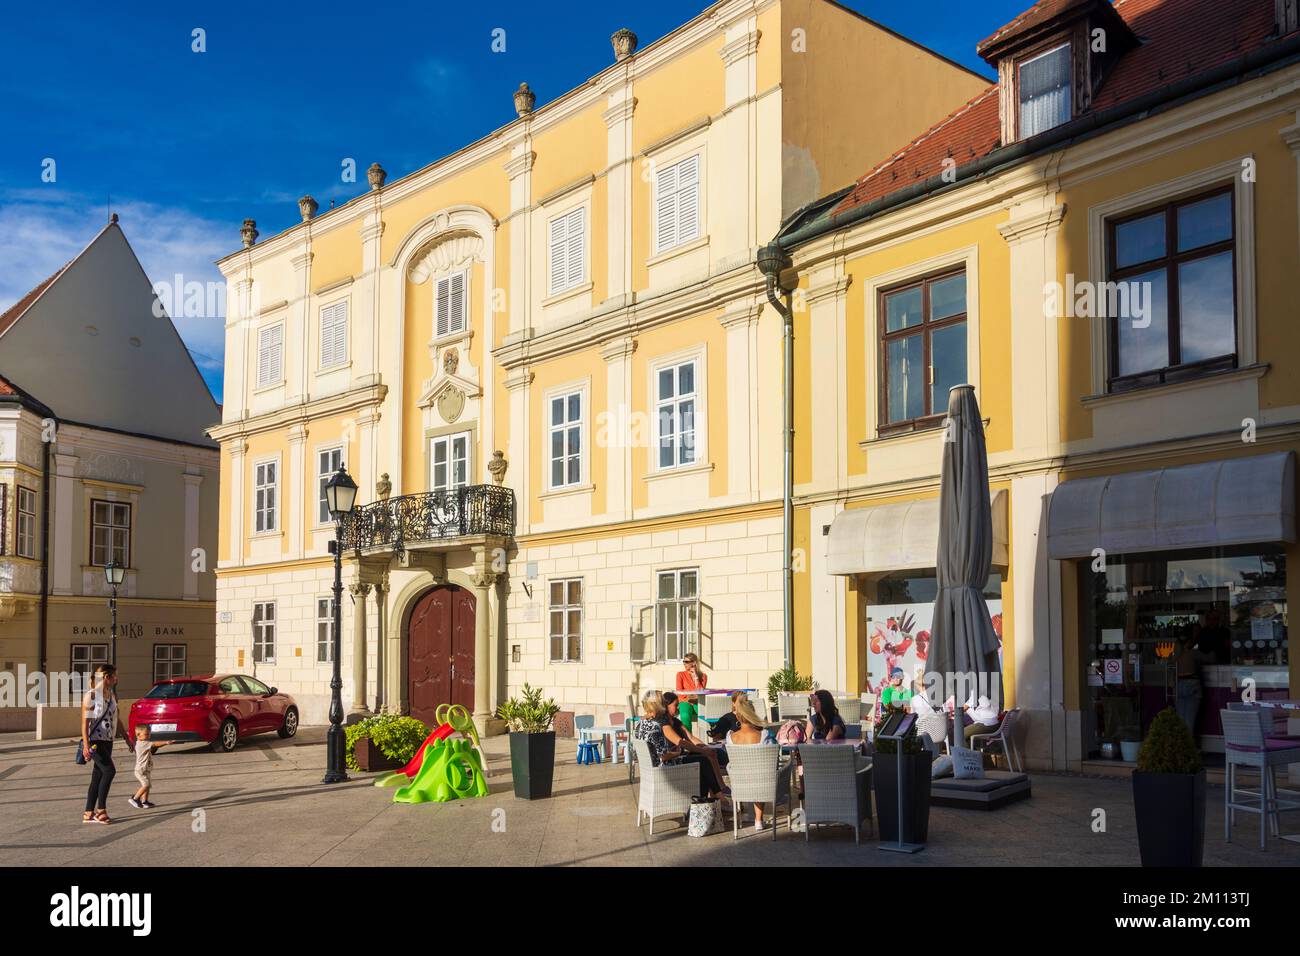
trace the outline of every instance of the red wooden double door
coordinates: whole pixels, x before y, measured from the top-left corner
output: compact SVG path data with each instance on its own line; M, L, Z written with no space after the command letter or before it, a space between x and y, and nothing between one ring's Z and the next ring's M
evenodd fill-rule
M443 703L460 704L472 713L474 708L475 599L470 591L453 584L432 589L420 598L411 612L408 627L408 697L410 714L433 728L436 708Z

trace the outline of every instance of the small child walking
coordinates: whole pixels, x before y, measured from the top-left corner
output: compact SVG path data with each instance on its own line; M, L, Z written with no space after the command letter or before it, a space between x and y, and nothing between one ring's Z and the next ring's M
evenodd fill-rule
M149 725L141 725L136 728L135 766L133 775L141 785L129 800L130 805L138 809L151 809L156 805L149 800L153 765L153 756L160 747L166 746L168 742L151 742Z

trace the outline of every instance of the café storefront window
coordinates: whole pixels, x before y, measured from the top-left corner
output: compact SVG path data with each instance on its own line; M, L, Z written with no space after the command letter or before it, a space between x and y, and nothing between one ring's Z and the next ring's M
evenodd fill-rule
M1132 755L1154 717L1168 705L1179 709L1179 678L1199 680L1199 700L1185 692L1181 709L1203 751L1223 751L1220 711L1231 701L1251 693L1259 700L1289 698L1286 563L1281 546L1247 546L1107 556L1103 570L1094 570L1094 560L1080 560L1081 643L1085 678L1084 750L1088 757Z
M870 692L878 696L889 682L889 673L896 667L902 668L906 685L912 689L918 671L925 672L930 649L935 599L938 591L936 572L931 569L893 572L867 579L867 603L867 681ZM989 577L983 592L999 644L999 657L1002 649L1002 580L996 570Z

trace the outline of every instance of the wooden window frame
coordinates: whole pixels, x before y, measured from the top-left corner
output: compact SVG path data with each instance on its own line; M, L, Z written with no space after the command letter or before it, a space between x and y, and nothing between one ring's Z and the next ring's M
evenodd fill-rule
M90 501L90 517L89 565L93 567L106 567L109 561L96 561L95 553L96 549L95 534L97 528L106 527L110 531L121 530L122 526L112 522L111 510L116 507L126 508L127 518L125 527L126 539L122 568L132 568L133 528L134 511L132 503L92 497ZM95 522L95 507L98 503L110 507L110 523L106 525ZM113 560L113 547L110 535L108 560Z
M334 620L333 595L316 598L315 632L315 642L316 646L315 659L316 664L333 664L334 633ZM321 617L321 607L323 601L327 609L327 617ZM325 634L322 638L322 624L326 627ZM324 648L324 657L321 656Z
M582 663L583 634L585 627L585 583L582 577L575 576L547 580L547 618L546 631L549 663ZM564 592L564 603L558 605L551 602L551 586L561 584ZM572 633L568 627L569 615L572 610L577 610L579 617L577 634ZM558 635L553 632L551 624L553 614L560 611L563 633ZM568 593L570 584L578 584L579 591L577 604L568 603ZM554 653L554 642L557 636L562 640L563 656L557 658ZM570 642L576 638L577 644L577 656L569 656Z
M152 653L153 683L158 683L162 680L188 676L188 645L172 643L154 643ZM186 665L180 673L173 674L169 673L160 678L158 670L160 663L170 665L175 663L177 659L173 656L169 656L163 660L158 657L159 648L168 648L169 655L173 655L178 648L182 653L180 660Z
M1105 261L1107 282L1117 283L1164 267L1166 272L1168 337L1166 355L1170 363L1162 368L1119 375L1119 316L1106 316L1108 344L1106 386L1109 394L1191 379L1237 368L1240 355L1238 281L1237 197L1234 184L1225 184L1110 217L1105 222ZM1173 357L1181 351L1181 309L1178 292L1178 267L1185 263L1221 254L1226 251L1232 254L1232 321L1233 349L1232 353L1188 363L1175 362ZM1222 195L1228 195L1231 233L1228 239L1180 253L1177 249L1177 210ZM1119 226L1158 214L1165 216L1165 256L1120 268L1116 266L1116 231Z
M274 534L279 532L280 528L279 516L280 512L280 461L278 457L253 462L253 531L254 535ZM267 507L260 507L258 497L259 491L267 488L274 489L274 503ZM275 467L274 478L270 483L259 483L258 471L268 465ZM268 525L259 528L258 524L263 513L269 513L272 520Z
M20 484L15 484L15 543L14 552L16 556L32 559L37 558L37 521L38 513L37 492ZM30 548L26 550L22 547L24 518L30 519L31 527L29 535ZM22 508L22 500L25 495L31 495L32 510L28 511Z
M880 370L878 435L883 436L940 427L947 412L946 408L937 412L930 407L933 371L932 336L934 330L969 322L969 276L965 263L956 267L948 268L881 289L878 293L877 312L879 327L879 366ZM888 348L889 342L919 334L923 337L923 367L925 371L923 414L917 418L888 421L889 371ZM962 311L934 322L930 318L930 287L935 283L958 275L965 275L967 283L967 300ZM903 328L892 332L888 331L888 297L908 291L918 287L922 289L922 320L920 325ZM970 350L967 346L967 377L969 378Z
M109 662L109 644L97 642L77 642L69 645L69 674L80 673L85 674L88 684L97 664ZM88 648L86 661L77 662L76 653L77 648ZM102 649L102 659L95 657L94 649ZM77 668L79 662L87 668L83 671Z
M277 601L257 601L253 605L253 613L252 624L253 629L252 642L252 658L254 663L275 664L276 659L278 632L278 616ZM257 616L259 608L270 607L272 612L269 618L264 616L259 620ZM266 656L264 650L259 658L259 647L264 647L269 644L270 656ZM265 638L268 629L270 633L270 638L269 642Z

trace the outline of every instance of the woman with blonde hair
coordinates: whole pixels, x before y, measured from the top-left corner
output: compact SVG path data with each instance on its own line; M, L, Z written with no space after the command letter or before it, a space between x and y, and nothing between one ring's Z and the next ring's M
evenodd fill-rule
M672 728L672 720L661 693L656 691L648 691L642 698L643 719L636 724L633 737L646 742L654 767L666 763L698 763L700 767L700 779L701 791L711 797L723 793L721 768L718 764L716 754L707 748L698 747L676 733Z
M770 744L774 745L775 741L766 722L761 719L748 698L736 702L733 710L739 724L738 729L728 732L726 739L727 747L740 746L761 746ZM763 804L754 803L755 831L764 830Z

